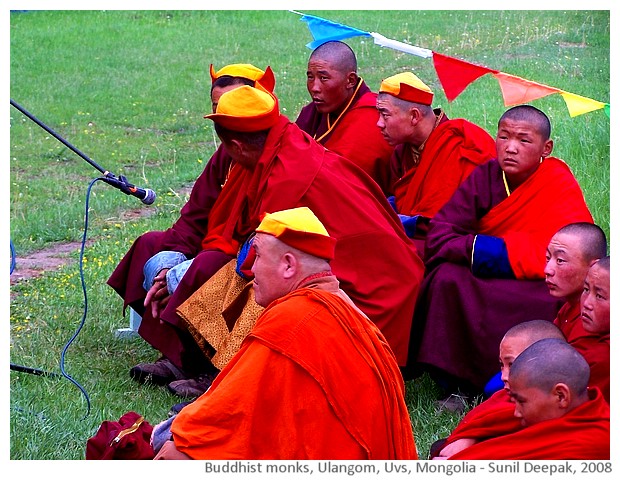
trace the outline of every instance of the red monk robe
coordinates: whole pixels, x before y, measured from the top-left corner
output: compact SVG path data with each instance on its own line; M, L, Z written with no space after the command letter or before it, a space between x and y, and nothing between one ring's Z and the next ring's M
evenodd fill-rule
M377 94L371 91L360 77L358 86L350 104L342 113L337 116L318 112L314 103L307 104L301 111L295 123L318 142L334 152L350 160L359 166L374 179L384 192L387 192L389 176L389 159L394 149L385 140L377 126L378 114L376 107Z
M482 441L491 437L513 433L523 428L518 420L514 415L515 404L511 400L506 390L502 388L486 400L475 407L465 415L461 421L448 437L442 448L457 440L464 438L474 439L478 441Z
M590 378L589 385L598 387L601 391L607 403L610 403L610 334L603 335L586 331L583 327L581 317L580 302L571 305L568 301L560 310L557 317L554 322L560 329L568 341L585 359L590 367Z
M496 357L502 337L513 325L533 319L554 320L562 303L549 294L544 278L545 252L550 239L562 226L575 222L593 222L577 180L563 161L549 157L540 166L533 175L508 196L501 168L495 159L476 168L457 190L451 199L431 220L426 242L426 257L427 275L422 285L413 321L410 365L415 375L422 369L442 376L456 387L476 393L481 392L486 382L496 371ZM479 233L504 238L508 252L508 260L517 278L480 278L472 274L472 253L475 235Z
M261 214L306 205L320 218L330 234L338 240L332 270L339 279L343 289L363 312L377 325L388 340L401 366L406 364L411 319L424 268L412 242L406 237L401 224L377 184L356 165L319 145L284 116L280 116L279 122L270 130L262 155L252 171L235 165L209 217L208 236L203 240L201 256L214 256L214 264L231 257L259 224ZM180 358L182 369L191 368L193 362L204 361L203 355L193 354L198 347L185 328L185 323L176 313L176 309L187 297L178 296L176 291L162 314L163 323L143 320L140 327L140 335L173 362ZM206 265L199 271L204 275L212 275L215 269L204 272ZM186 275L196 270L192 264Z
M338 293L338 281L332 276L312 281L301 288L271 303L263 313L238 352L217 377L208 391L180 412L171 427L175 448L195 459L418 459L409 416L404 400L404 385L393 355L381 332Z
M397 178L393 188L398 213L413 216L418 214L431 219L449 199L458 187L474 168L497 156L495 141L484 129L463 119L448 120L443 112L436 111L441 117L439 125L434 129L426 141L420 155L418 163L414 162L410 144L402 144L397 146L390 161L392 174Z
M492 423L488 428L491 438L473 445L450 457L449 460L602 460L610 459L610 415L609 406L605 401L600 391L596 387L588 391L590 400L557 419L549 420L532 425L510 434L506 434L502 431L494 434Z

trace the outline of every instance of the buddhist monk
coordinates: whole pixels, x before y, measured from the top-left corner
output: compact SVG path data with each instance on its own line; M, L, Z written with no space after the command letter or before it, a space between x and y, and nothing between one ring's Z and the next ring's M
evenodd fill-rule
M507 110L499 120L496 141L497 158L475 168L450 199L431 220L426 242L425 260L426 274L416 308L410 348L413 375L427 370L448 393L461 391L474 395L481 393L487 381L494 374L495 356L502 337L509 328L524 321L538 319L553 321L564 301L550 295L545 280L546 249L553 235L562 227L570 223L593 221L579 184L567 164L551 155L553 147L550 120L541 110L529 105L520 105Z
M559 328L549 321L545 320L531 320L516 325L507 331L500 344L499 353L500 374L503 387L489 398L469 411L453 431L448 438L434 443L430 453L430 457L446 458L474 444L493 436L512 433L522 428L519 421L514 417L514 404L510 398L509 375L510 369L515 359L528 347L538 341L547 338L566 340Z
M218 376L209 390L179 413L171 423L169 438L160 449L156 459L418 459L410 420L404 398L404 384L395 358L384 336L342 290L330 264L335 255L337 242L309 208L300 207L265 215L257 228L253 246L256 255L253 266L255 298L265 309L239 351ZM157 426L154 438L162 437Z
M165 343L167 353L153 363L142 363L130 369L130 375L135 381L166 385L173 381L197 383L206 388L211 378L212 367L198 348L192 347L192 341L183 343L178 337L189 336L162 319L175 318L175 307L194 292L216 270L230 260L230 256L211 252L203 253L202 242L207 233L210 213L229 176L234 163L231 157L221 145L215 152L194 184L188 202L184 205L176 222L168 230L147 232L137 239L106 282L124 299L124 308L131 306L142 318L138 333L155 347ZM212 109L216 109L220 96L226 91L244 85L254 85L257 80L272 92L275 86L275 78L270 67L262 70L250 64L230 64L217 71L210 65Z
M515 360L509 373L510 395L515 404L514 415L523 428L514 433L496 435L462 450L448 459L456 460L601 460L610 458L610 426L609 407L597 386L588 389L589 367L584 357L565 341L556 339L543 339L524 350Z
M464 119L449 119L440 108L433 109L432 104L434 94L430 88L411 72L403 72L385 79L381 83L376 105L379 112L378 127L389 144L396 147L390 161L392 203L410 237L424 239L428 222L449 199L457 188L476 166L480 165L495 157L495 143L492 137L482 128Z
M591 266L587 273L581 298L581 329L573 328L570 334L569 341L584 357L589 364L591 373L590 380L590 385L599 387L606 401L610 404L610 268L610 256L605 256Z
M307 80L307 89L312 101L302 109L296 121L298 126L327 148L352 161L372 177L385 192L388 186L389 162L393 149L385 140L376 127L378 115L375 106L377 94L371 90L357 72L357 60L354 52L346 43L338 41L329 41L317 47L311 54L308 61L306 76Z

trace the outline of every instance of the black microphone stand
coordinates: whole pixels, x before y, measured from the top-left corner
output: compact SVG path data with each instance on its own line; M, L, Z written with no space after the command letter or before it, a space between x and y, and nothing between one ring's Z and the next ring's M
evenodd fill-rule
M90 165L103 174L102 181L118 188L126 194L130 194L133 185L128 183L126 177L122 176L118 177L104 169L84 153L61 136L12 99L11 98L10 104L19 111L63 144L80 157L89 163ZM11 363L10 366L11 370L20 371L18 372L51 377L58 377L59 375L51 372L47 372L36 368L19 365ZM14 262L13 248L11 249L12 257L12 262Z

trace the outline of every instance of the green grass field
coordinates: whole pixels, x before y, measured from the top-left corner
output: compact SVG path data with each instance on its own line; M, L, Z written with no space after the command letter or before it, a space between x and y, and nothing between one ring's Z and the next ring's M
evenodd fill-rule
M10 372L10 459L82 459L87 440L104 420L116 420L129 409L140 412L154 425L165 418L170 406L180 400L163 389L141 386L129 379L128 369L136 363L156 359L156 353L140 339L118 340L113 333L128 324L121 311L122 301L104 282L136 237L145 231L168 228L176 218L187 196L181 192L199 175L217 145L211 122L202 118L210 110L209 64L250 63L274 68L282 111L293 120L309 98L304 83L311 34L298 15L284 11L32 11L10 15L10 96L16 101L107 170L156 191L159 198L150 208L99 181L92 188L84 268L88 307L84 328L65 353L65 369L89 394L91 409L86 419L87 404L80 390L66 379ZM305 12L482 65L603 102L609 102L610 20L609 11L387 11ZM100 173L12 107L10 113L10 235L18 257L58 243L82 239L87 185ZM84 305L77 261L40 277L10 287L10 362L58 373L61 353L81 321ZM577 176L596 222L610 233L610 119L602 110L571 118L561 95L553 95L531 102L551 117L556 156L565 159ZM488 75L471 84L452 104L447 102L430 60L379 47L366 37L347 40L358 55L359 72L374 91L386 76L412 68L435 92L435 105L443 107L450 118L463 117L480 124L494 136L498 117L505 109L497 80ZM433 403L439 393L427 376L408 383L407 398L421 459L435 439L448 435L460 416L435 411ZM135 215L136 208L150 216Z

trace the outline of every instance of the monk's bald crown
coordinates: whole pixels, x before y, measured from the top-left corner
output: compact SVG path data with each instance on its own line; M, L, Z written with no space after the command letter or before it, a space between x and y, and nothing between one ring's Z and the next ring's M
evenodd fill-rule
M586 391L589 382L590 370L588 363L578 351L564 340L552 339L539 340L524 350L514 361L510 370L510 379L519 378L530 386L549 392L557 383L564 383L573 391L580 394Z

